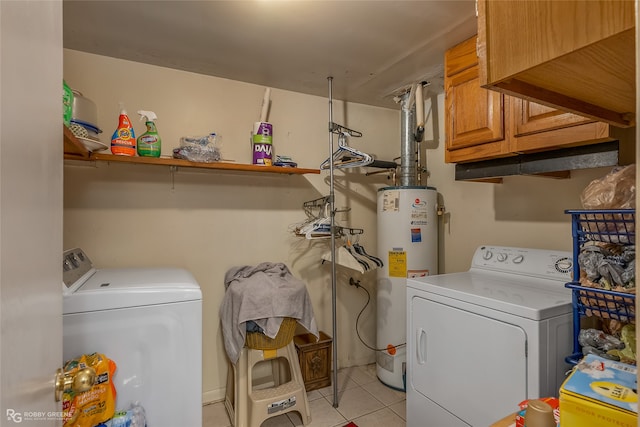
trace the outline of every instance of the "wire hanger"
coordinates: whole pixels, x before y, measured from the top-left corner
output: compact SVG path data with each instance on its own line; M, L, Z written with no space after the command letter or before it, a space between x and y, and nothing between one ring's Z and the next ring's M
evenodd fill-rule
M306 218L305 220L292 224L287 228L297 236L305 237L309 239L316 238L325 238L330 237L330 225L328 225L330 208L328 195L312 200L303 203L303 207Z
M367 154L348 146L346 143L346 137L351 136L349 132L345 131L339 134L338 141L339 148L332 154L334 168L348 168L366 166L374 162L373 157ZM327 158L320 166L320 169L328 169L330 166L330 162L331 158Z
M318 215L313 217L308 221L304 223L297 229L296 234L298 235L302 235L308 239L331 238L331 224L330 205L327 203L321 206L321 210L325 213L322 216ZM312 202L318 202L322 199L318 199ZM318 204L313 207L320 207L320 205Z

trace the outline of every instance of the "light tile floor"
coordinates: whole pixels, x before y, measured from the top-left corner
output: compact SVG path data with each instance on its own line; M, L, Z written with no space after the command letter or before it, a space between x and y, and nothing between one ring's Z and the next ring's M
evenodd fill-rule
M352 421L359 427L406 427L405 393L386 386L377 379L375 363L364 366L352 367L341 369L338 373L338 408L333 408L333 385L326 388L311 391L307 393L310 406L312 421L308 427L340 427ZM227 427L232 425L222 401L203 406L203 427ZM261 427L287 427L302 426L302 420L296 411L268 419L263 423Z

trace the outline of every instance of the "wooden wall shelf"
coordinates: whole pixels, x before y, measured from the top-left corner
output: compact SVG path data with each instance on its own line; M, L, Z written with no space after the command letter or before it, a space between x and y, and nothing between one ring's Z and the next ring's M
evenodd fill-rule
M291 175L298 174L320 174L320 169L293 168L289 167L267 166L248 164L241 164L225 162L204 163L166 157L154 158L155 157L121 156L98 152L89 152L77 139L68 128L64 127L64 158L71 160L98 161L166 166L220 170L226 170L250 172L287 174Z

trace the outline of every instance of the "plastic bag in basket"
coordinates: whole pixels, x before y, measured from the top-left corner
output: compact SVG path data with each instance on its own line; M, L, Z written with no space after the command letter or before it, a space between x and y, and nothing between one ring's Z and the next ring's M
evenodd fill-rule
M578 260L581 274L580 281L584 286L593 287L620 292L635 293L635 246L629 245L603 244L597 244L585 245L581 250L578 256Z
M584 208L590 210L612 210L635 209L635 164L614 168L609 174L593 181L584 189L581 195L581 201ZM581 214L580 221L583 229L589 232L589 240L625 244L635 244L635 210L631 213L615 212L607 212L589 213Z
M599 289L591 283L583 276L580 280L580 284L586 288L578 290L579 299L578 304L585 315L589 317L598 317L602 319L609 319L626 323L631 322L635 322L635 288L624 292L619 292L614 294L608 293ZM593 291L586 289L593 288Z
M628 209L635 208L635 164L622 167L617 167L603 177L592 181L583 191L581 197L582 206L586 209Z

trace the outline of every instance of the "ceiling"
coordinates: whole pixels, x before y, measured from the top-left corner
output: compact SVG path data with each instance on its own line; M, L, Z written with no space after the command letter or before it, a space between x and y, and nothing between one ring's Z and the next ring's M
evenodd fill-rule
M63 5L65 48L256 84L269 87L326 97L328 93L327 77L333 77L332 92L334 99L390 108L398 108L393 98L416 82L427 81L431 83L424 91L442 92L444 50L476 34L475 0L383 1L304 0L290 1L273 0L181 1L89 1L64 0Z

